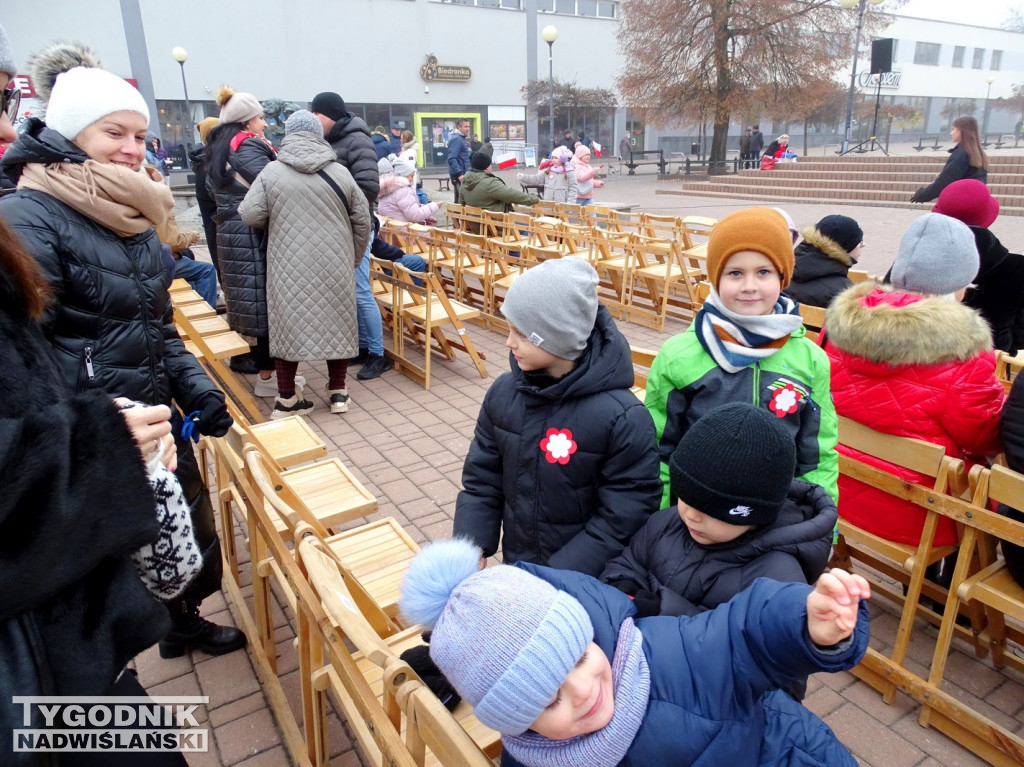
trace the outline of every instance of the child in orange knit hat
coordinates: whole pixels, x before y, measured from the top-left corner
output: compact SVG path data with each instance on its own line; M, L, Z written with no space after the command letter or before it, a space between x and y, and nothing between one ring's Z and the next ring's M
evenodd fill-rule
M714 407L732 401L750 402L775 414L793 437L797 451L796 477L821 485L836 501L838 494L837 418L830 396L829 360L820 348L807 338L796 303L781 292L789 283L794 267L793 243L787 224L781 213L766 207L755 207L729 214L714 226L708 244L707 273L713 289L688 329L662 345L648 378L645 402L655 422L661 458L661 476L664 484L663 509L676 502L670 496L668 460L688 428Z

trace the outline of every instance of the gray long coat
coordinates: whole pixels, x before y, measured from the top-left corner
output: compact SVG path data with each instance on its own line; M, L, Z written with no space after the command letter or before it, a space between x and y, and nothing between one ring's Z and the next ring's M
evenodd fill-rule
M286 135L276 162L269 165L256 179L239 208L240 217L252 227L269 227L267 262L267 290L270 355L290 361L312 361L349 358L358 352L358 332L355 290L355 267L359 265L371 235L369 204L348 170L336 161L336 155L326 141L307 132ZM317 171L325 170L346 195L351 209L351 219L341 200Z

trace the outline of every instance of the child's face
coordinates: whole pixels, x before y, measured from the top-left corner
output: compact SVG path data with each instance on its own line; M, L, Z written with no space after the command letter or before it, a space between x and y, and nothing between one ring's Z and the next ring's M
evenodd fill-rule
M775 266L768 257L755 251L739 251L728 258L722 270L717 290L724 306L736 314L751 316L772 314L781 292L781 278Z
M584 654L567 676L553 699L531 726L532 731L552 740L562 740L597 731L606 726L611 720L614 710L614 690L611 668L607 656L596 644L591 642Z
M751 525L734 525L704 514L683 502L678 501L678 511L681 519L688 529L695 542L702 545L725 543L734 540L753 528Z
M572 361L561 358L533 344L517 329L510 325L509 334L505 344L512 352L521 370L527 372L544 371L555 377L561 377L571 371L574 365Z

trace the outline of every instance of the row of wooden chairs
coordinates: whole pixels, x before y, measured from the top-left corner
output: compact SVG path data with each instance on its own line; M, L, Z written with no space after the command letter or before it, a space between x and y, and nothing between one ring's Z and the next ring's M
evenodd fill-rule
M887 654L871 648L853 673L882 693L884 701L891 704L899 690L921 703L920 724L938 729L993 765L1015 765L1024 761L1024 738L993 720L982 710L942 688L953 635L971 644L980 659L991 650L994 667L1010 666L1024 672L1024 661L1007 651L1007 641L1024 642L1024 590L1012 580L994 546L998 540L1024 546L1024 525L996 514L989 505L997 501L1020 506L1024 497L1024 476L996 464L991 469L976 466L967 477L963 461L946 455L944 447L919 440L883 434L840 417L839 442L855 451L928 476L928 484L914 484L845 454L840 457L840 473L921 507L926 515L919 546L890 542L840 517L831 565L860 572L871 581L873 591L900 606L900 619L893 646ZM929 670L923 675L916 674L906 660L917 619L939 627ZM955 553L957 557L950 587L943 588L925 578L927 567ZM958 530L958 545L938 546L933 542L941 519L953 519ZM922 603L922 596L944 606L941 614ZM957 617L970 622L969 630L957 623Z
M200 440L202 469L213 463L226 566L225 590L229 593L241 627L246 632L263 688L295 764L323 765L328 757L327 695L333 695L370 763L405 765L465 764L483 767L500 753L500 738L477 721L465 703L451 715L399 656L403 649L422 643L420 628L403 624L397 608L402 576L419 546L392 517L365 522L377 509L376 500L339 459L327 457L327 447L300 416L265 422L257 410L253 418L234 400L234 388L227 388L227 403L235 423L225 438ZM300 679L300 717L295 717L278 675L275 593L286 602L285 618L294 624ZM179 327L202 354L200 362L212 373L215 358L201 329L175 304ZM245 557L237 549L235 529L244 525ZM188 315L205 319L210 315L193 308ZM252 597L243 597L247 580L251 581Z

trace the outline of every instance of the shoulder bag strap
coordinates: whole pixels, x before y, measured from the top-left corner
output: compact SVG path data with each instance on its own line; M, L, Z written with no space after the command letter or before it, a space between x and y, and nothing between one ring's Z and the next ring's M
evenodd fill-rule
M351 219L351 209L347 198L341 189L325 170L322 169L317 171L317 175L324 179L337 195L343 204L348 215Z

